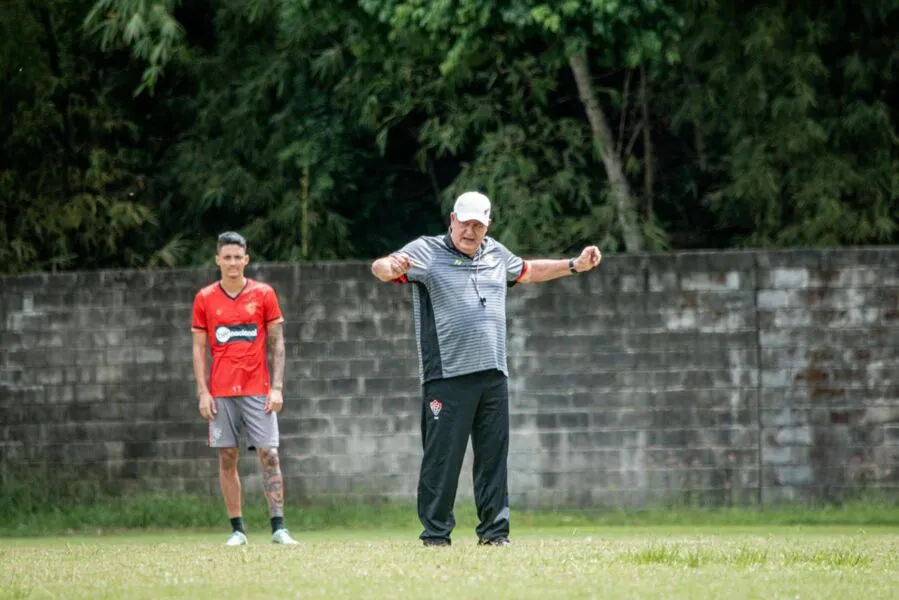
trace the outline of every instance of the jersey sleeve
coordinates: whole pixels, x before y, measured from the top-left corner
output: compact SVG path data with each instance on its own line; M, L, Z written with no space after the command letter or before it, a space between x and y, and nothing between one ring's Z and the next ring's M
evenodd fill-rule
M508 249L502 244L496 241L496 247L498 255L499 261L505 265L507 283L511 286L516 284L524 276L528 269L528 265L526 261Z
M281 322L284 320L276 292L271 288L266 291L263 300L264 320L266 325Z
M424 282L426 277L434 255L434 250L432 246L428 244L424 237L420 237L410 242L393 254L404 254L410 257L414 263L407 273L394 281L399 283L416 282Z
M192 323L192 331L199 332L208 330L206 315L205 299L202 293L198 293L195 297L193 304L191 323Z

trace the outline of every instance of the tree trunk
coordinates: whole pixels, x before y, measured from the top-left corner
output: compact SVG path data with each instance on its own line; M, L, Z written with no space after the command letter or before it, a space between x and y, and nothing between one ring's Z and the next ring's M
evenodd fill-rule
M307 163L302 169L301 190L301 254L303 260L308 260L309 256L309 206L310 168Z
M653 145L651 135L651 128L649 114L649 107L645 67L641 64L640 69L641 82L640 80L640 101L642 110L644 158L644 204L647 218L652 220L653 214L654 174Z
M638 223L636 210L620 158L615 153L615 144L606 118L599 104L593 85L585 52L569 56L569 63L575 78L581 100L585 108L591 128L595 145L598 149L607 174L612 195L616 204L618 221L627 251L632 252L643 251L643 240Z

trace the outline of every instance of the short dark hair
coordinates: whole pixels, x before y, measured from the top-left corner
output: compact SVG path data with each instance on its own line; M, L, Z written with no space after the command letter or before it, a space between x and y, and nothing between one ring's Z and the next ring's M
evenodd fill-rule
M219 234L217 245L217 252L220 251L223 246L228 245L240 245L246 252L247 248L247 242L245 238L237 232L229 231Z

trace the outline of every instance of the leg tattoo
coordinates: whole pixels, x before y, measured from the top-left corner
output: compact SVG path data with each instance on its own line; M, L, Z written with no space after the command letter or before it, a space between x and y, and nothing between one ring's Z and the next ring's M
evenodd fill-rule
M284 502L283 491L283 479L281 471L278 452L276 448L259 449L259 456L262 467L263 481L263 486L271 517L283 517L283 506Z

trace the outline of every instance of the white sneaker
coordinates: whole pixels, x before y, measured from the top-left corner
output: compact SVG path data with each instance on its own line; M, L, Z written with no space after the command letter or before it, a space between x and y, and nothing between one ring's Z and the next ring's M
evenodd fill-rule
M233 531L226 541L225 546L235 546L244 545L248 544L248 540L245 534L239 531Z
M288 530L282 528L274 532L272 536L272 543L276 544L295 545L299 545L299 542L292 538L289 534Z

